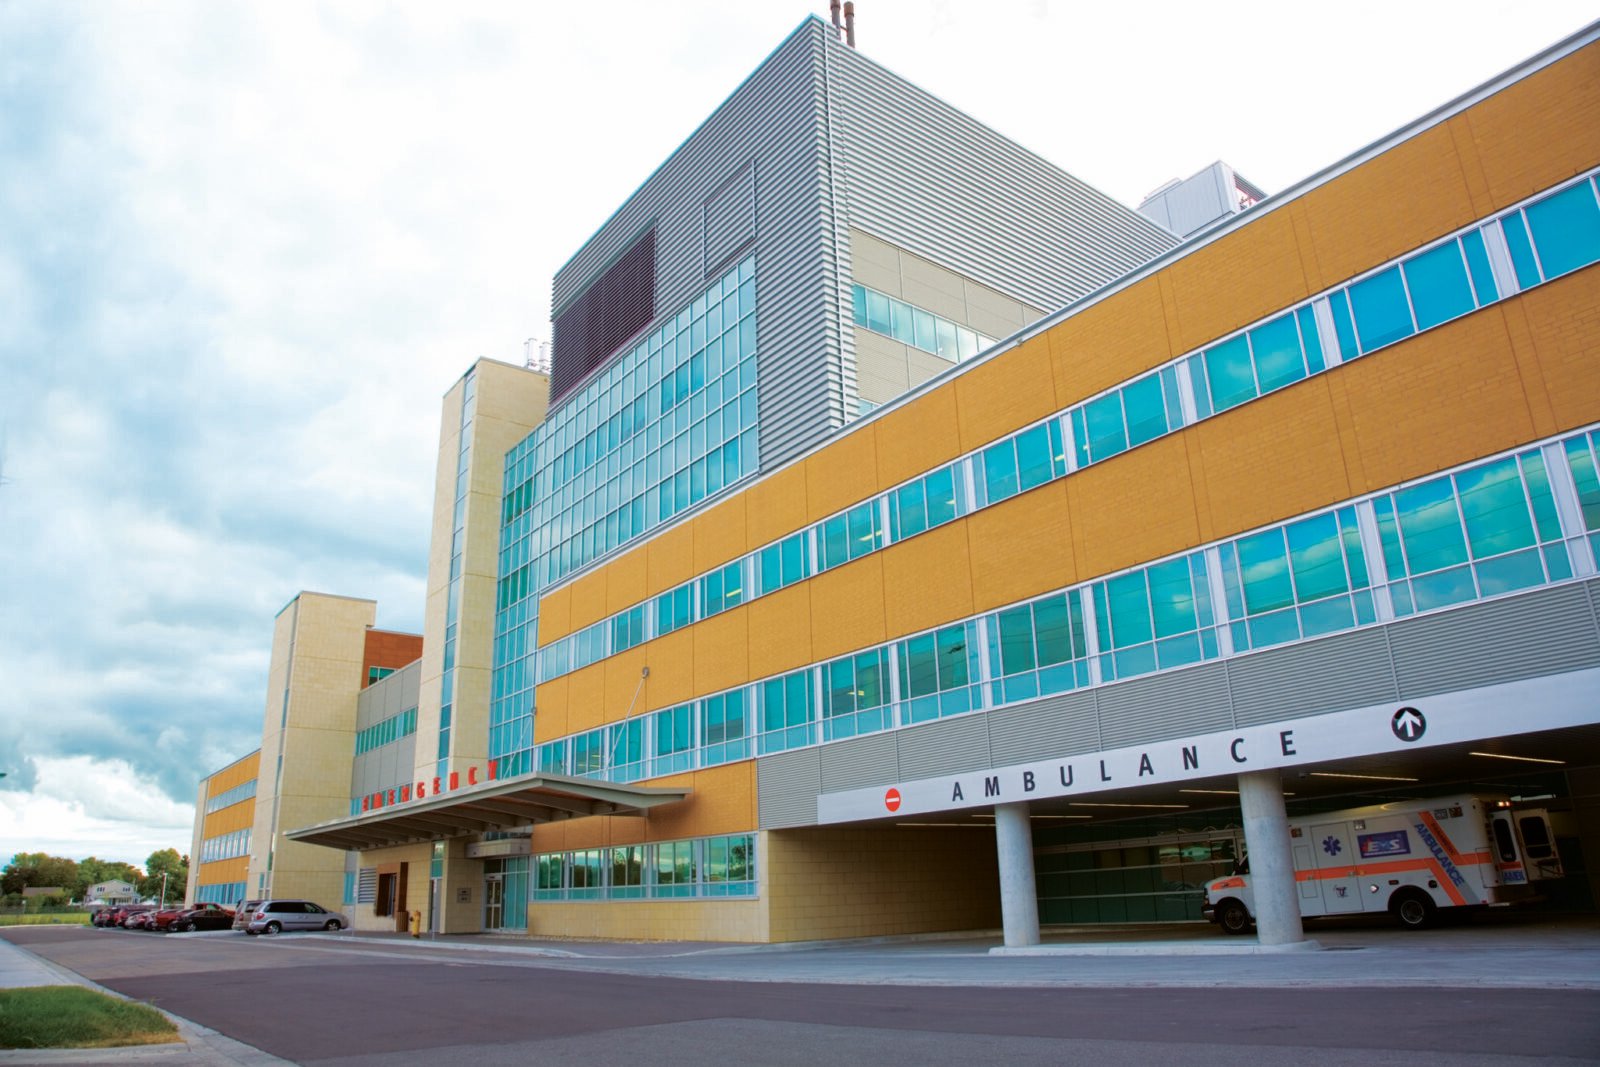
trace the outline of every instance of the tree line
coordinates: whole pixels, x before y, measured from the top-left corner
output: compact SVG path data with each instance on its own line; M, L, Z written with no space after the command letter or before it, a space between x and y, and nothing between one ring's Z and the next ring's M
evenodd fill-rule
M91 886L105 881L120 880L134 885L141 898L154 898L162 893L163 872L166 876L165 900L171 901L183 900L186 891L189 857L180 854L175 848L156 850L148 857L143 871L125 862L100 860L92 856L79 861L40 853L16 853L0 874L0 895L8 899L21 898L26 888L60 888L67 902L84 901Z

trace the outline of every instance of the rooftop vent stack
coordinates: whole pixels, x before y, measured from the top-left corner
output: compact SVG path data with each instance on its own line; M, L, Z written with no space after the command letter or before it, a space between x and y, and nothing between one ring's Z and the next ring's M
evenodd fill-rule
M841 0L830 0L831 21L837 37L842 39L843 35L843 27L841 21Z
M855 7L854 0L845 0L843 7L846 43L852 50L856 47L855 24Z

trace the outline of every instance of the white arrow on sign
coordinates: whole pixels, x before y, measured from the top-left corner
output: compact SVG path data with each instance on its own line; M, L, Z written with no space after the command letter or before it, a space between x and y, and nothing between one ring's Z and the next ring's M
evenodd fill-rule
M1422 736L1426 729L1426 719L1418 709L1411 707L1405 707L1396 712L1392 720L1391 727L1396 737L1405 742L1414 742Z

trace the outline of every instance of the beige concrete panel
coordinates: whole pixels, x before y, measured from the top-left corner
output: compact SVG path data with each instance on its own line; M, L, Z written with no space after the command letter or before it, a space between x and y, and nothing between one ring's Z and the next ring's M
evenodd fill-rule
M469 764L483 764L487 754L491 668L487 666L477 667L457 666L455 682L455 696L452 713L452 744L453 754L449 769L464 771Z
M964 288L960 280L952 277L941 278L934 282L918 277L906 276L903 281L903 299L908 303L951 321L962 322L966 316L966 306Z
M995 928L1001 924L994 833L992 828L953 828L861 827L762 832L758 854L764 895L769 903L769 937L773 942Z
M952 363L938 356L913 348L906 348L909 386L914 387L949 369Z
M448 841L440 890L441 933L475 933L483 931L483 861L466 857L467 838L459 838ZM424 920L426 923L426 882L429 868L425 864L421 869L422 879Z
M853 227L849 232L852 267L863 263L893 272L898 283L901 251L895 246Z
M900 263L902 278L908 293L913 285L942 294L947 300L958 301L964 313L966 301L964 279L958 274L912 254L901 252ZM939 313L934 307L926 308Z
M759 899L719 898L715 899L630 901L532 902L528 908L528 932L530 937L557 936L595 939L742 942L766 942L766 901Z
M1002 338L1020 329L1026 322L1025 309L1021 302L1005 296L968 280L963 283L967 304L967 322L972 328L995 338Z
M851 268L854 282L896 297L901 297L901 277L897 263L884 264L856 258L852 262Z

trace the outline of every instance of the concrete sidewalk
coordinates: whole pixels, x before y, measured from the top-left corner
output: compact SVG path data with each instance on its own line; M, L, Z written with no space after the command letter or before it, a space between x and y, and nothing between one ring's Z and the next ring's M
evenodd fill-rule
M0 1064L83 1065L146 1063L169 1067L271 1067L289 1063L253 1047L167 1012L162 1012L177 1026L180 1040L172 1043L95 1049L0 1050ZM70 985L80 985L119 999L127 999L0 937L0 989Z

